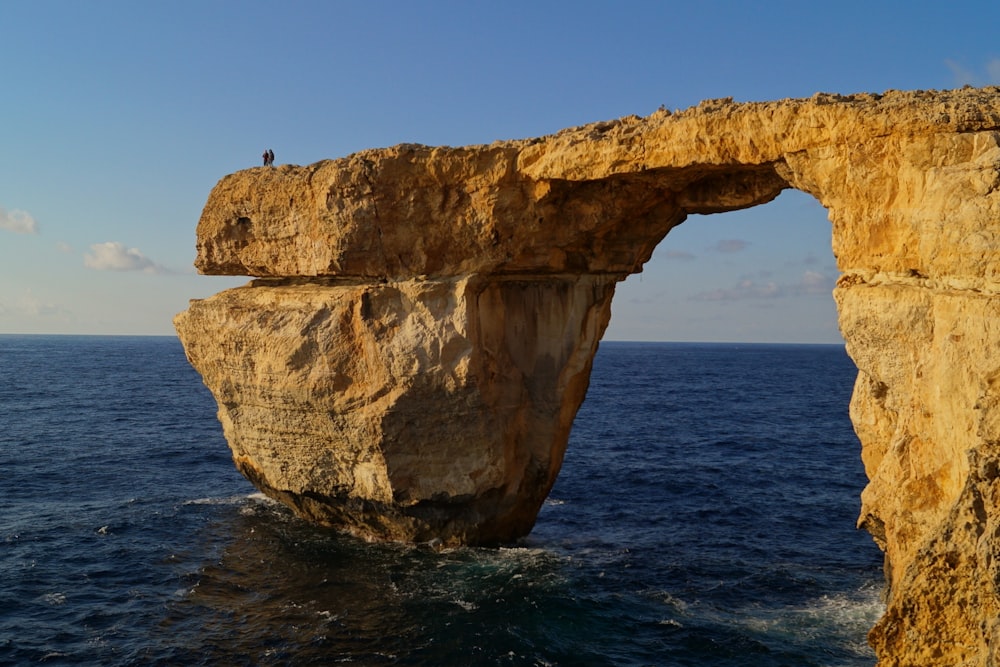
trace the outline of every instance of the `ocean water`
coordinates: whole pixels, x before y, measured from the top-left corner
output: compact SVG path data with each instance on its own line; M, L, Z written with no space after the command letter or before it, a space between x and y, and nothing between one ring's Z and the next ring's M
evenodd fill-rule
M596 359L590 390L577 418L562 473L530 536L509 548L435 551L419 547L368 544L307 525L259 494L235 471L215 416L215 404L174 338L0 336L0 664L173 665L541 665L837 666L874 664L864 635L881 613L881 555L867 535L854 529L864 477L847 410L855 369L840 346L709 345L603 343Z

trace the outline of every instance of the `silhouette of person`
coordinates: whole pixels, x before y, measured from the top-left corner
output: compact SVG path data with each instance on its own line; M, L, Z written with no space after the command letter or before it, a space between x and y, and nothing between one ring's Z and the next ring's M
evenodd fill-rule
M273 167L274 161L274 154L272 150L268 148L268 164Z
M263 160L263 164L264 166L268 166L269 162L269 149L266 149L262 155Z

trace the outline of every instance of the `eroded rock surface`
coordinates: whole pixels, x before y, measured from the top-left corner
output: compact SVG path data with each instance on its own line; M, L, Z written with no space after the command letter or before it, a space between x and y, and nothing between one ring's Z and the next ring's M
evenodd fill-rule
M238 468L260 488L307 518L375 539L489 544L526 535L559 470L573 418L585 394L594 352L608 321L614 285L647 262L656 244L689 214L720 212L766 203L788 187L811 193L829 210L834 253L842 275L834 294L848 350L860 370L850 409L870 483L863 492L860 522L887 553L887 613L869 635L882 665L990 665L1000 659L1000 562L1000 90L965 89L941 92L894 92L740 104L718 99L680 113L661 112L565 130L549 137L459 148L402 145L301 167L255 168L224 177L212 192L198 227L198 268L202 273L257 276L250 284L195 302L174 321L189 357L213 393Z

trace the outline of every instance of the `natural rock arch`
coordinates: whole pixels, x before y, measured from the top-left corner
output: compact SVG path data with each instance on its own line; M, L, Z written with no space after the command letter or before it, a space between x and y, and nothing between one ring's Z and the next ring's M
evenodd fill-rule
M1000 96L994 88L740 103L720 99L674 115L665 111L570 129L549 137L464 148L397 146L303 167L254 168L226 177L213 190L198 227L198 268L203 273L259 276L248 285L195 302L174 320L189 358L213 393L237 467L258 486L306 518L372 538L480 543L506 541L527 533L559 470L571 423L586 391L593 355L609 319L614 284L640 269L658 242L689 214L727 211L765 203L789 187L809 192L828 209L840 278L835 293L841 330L860 372L850 407L868 477L860 520L887 554L887 612L870 636L883 665L989 664L999 640L997 510L1000 491Z

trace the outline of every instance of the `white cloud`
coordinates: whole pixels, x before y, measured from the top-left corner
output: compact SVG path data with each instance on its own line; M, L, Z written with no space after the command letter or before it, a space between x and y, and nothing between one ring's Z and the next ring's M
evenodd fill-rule
M976 78L973 73L958 63L950 59L946 59L945 62L946 66L951 70L954 80L956 86L972 85Z
M38 224L30 214L24 211L18 210L14 210L8 211L0 206L0 229L4 229L15 233L26 234L38 234Z
M668 250L663 253L662 257L667 260L676 261L689 261L697 258L696 256L690 252L673 250Z
M796 294L831 294L836 282L835 279L827 276L822 273L814 271L805 271L796 284L792 285L790 291Z
M987 64L986 68L990 84L1000 84L1000 58L994 58Z
M23 292L13 303L4 304L0 302L0 316L7 317L38 319L66 322L72 320L72 312L60 305L45 301L35 296L29 288Z
M37 298L29 291L21 300L19 305L22 311L31 316L48 318L55 317L63 317L68 314L68 311L60 305L43 301Z
M92 244L89 252L84 255L84 265L88 268L103 271L141 271L147 273L169 273L166 269L152 261L136 248L127 248L121 242L108 242Z
M722 253L735 253L743 250L750 245L748 241L737 239L725 239L719 241L710 248L708 249Z
M735 286L728 289L717 289L696 294L691 299L701 301L733 301L749 299L758 299L775 298L782 295L782 289L779 285L772 281L760 283L750 279L743 279Z
M829 296L835 284L835 279L815 271L805 271L795 283L781 284L771 281L760 281L749 278L742 279L735 286L725 289L717 289L698 293L689 298L696 301L735 301L753 299L771 299L798 296L824 295ZM769 276L769 272L761 272L761 277Z
M954 78L954 86L959 87L967 85L976 86L1000 84L1000 58L993 58L985 64L985 79L972 69L967 68L958 62L948 59L944 61L946 65L951 71Z

